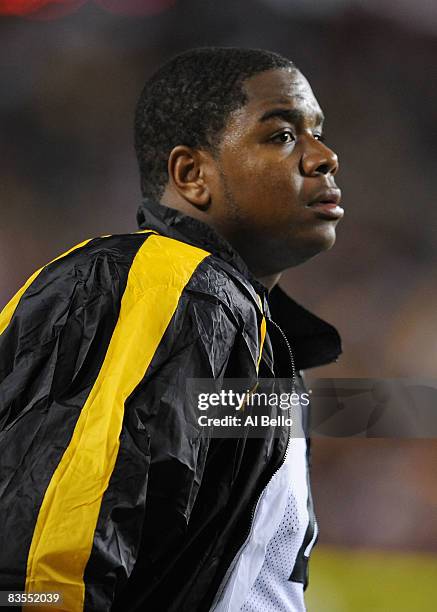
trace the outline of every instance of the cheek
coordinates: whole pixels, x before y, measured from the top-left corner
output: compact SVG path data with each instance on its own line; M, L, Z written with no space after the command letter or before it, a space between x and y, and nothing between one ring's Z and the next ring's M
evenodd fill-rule
M295 170L284 163L273 161L269 163L244 163L239 170L242 188L244 186L245 191L250 191L256 195L263 193L263 195L275 194L276 197L282 195L289 197L299 193L301 181Z
M300 174L296 161L292 158L276 159L271 160L267 163L257 168L254 167L254 174L257 178L257 182L265 188L278 195L283 194L288 198L297 196L300 192L302 185L303 178Z
M254 191L256 199L267 218L266 221L270 225L276 225L294 218L302 209L301 195L302 189L302 182L301 178L287 168L272 167L257 179Z
M262 220L269 225L274 225L290 219L294 213L301 205L301 196L303 185L303 178L299 173L297 161L293 159L261 158L257 156L249 156L245 157L235 155L228 158L224 169L227 191L243 214L254 221Z

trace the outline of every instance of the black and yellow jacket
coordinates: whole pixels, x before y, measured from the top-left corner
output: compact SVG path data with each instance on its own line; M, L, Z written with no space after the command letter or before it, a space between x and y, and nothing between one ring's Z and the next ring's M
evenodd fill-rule
M147 201L138 211L139 232L105 236L83 241L36 272L0 313L0 590L62 593L63 605L49 609L107 611L184 612L207 611L228 568L246 536L257 497L283 459L288 431L266 433L265 439L213 439L200 429L193 406L185 400L187 378L245 378L256 381L257 376L290 376L289 354L277 328L269 323L270 315L282 327L292 346L298 370L330 362L341 352L337 331L288 298L278 287L268 295L230 245L208 226L167 207Z

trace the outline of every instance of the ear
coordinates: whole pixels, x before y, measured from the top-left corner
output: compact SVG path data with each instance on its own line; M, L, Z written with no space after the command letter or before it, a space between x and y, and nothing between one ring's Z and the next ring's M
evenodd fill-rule
M210 157L206 152L183 145L178 145L172 149L168 161L168 170L169 182L173 187L182 197L193 205L199 208L205 209L210 205L211 196L208 179L209 173Z

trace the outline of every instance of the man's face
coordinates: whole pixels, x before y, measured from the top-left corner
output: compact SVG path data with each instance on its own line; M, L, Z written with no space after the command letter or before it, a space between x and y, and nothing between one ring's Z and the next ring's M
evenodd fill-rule
M335 244L335 227L344 213L339 205L340 193L333 178L339 167L336 154L322 142L322 112L305 77L295 69L282 69L263 72L246 80L244 85L248 98L246 105L231 114L223 133L217 157L218 177L212 198L216 226L244 258L254 274L260 276L276 273L306 260Z

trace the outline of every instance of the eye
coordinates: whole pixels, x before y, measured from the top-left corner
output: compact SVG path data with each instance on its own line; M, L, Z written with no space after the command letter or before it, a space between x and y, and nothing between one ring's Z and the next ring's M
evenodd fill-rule
M319 133L315 133L317 134L313 134L313 137L317 140L318 140L323 143L326 141L326 137Z
M287 144L292 142L296 140L291 130L284 130L279 133L273 136L271 140L274 142L279 142L282 144Z

